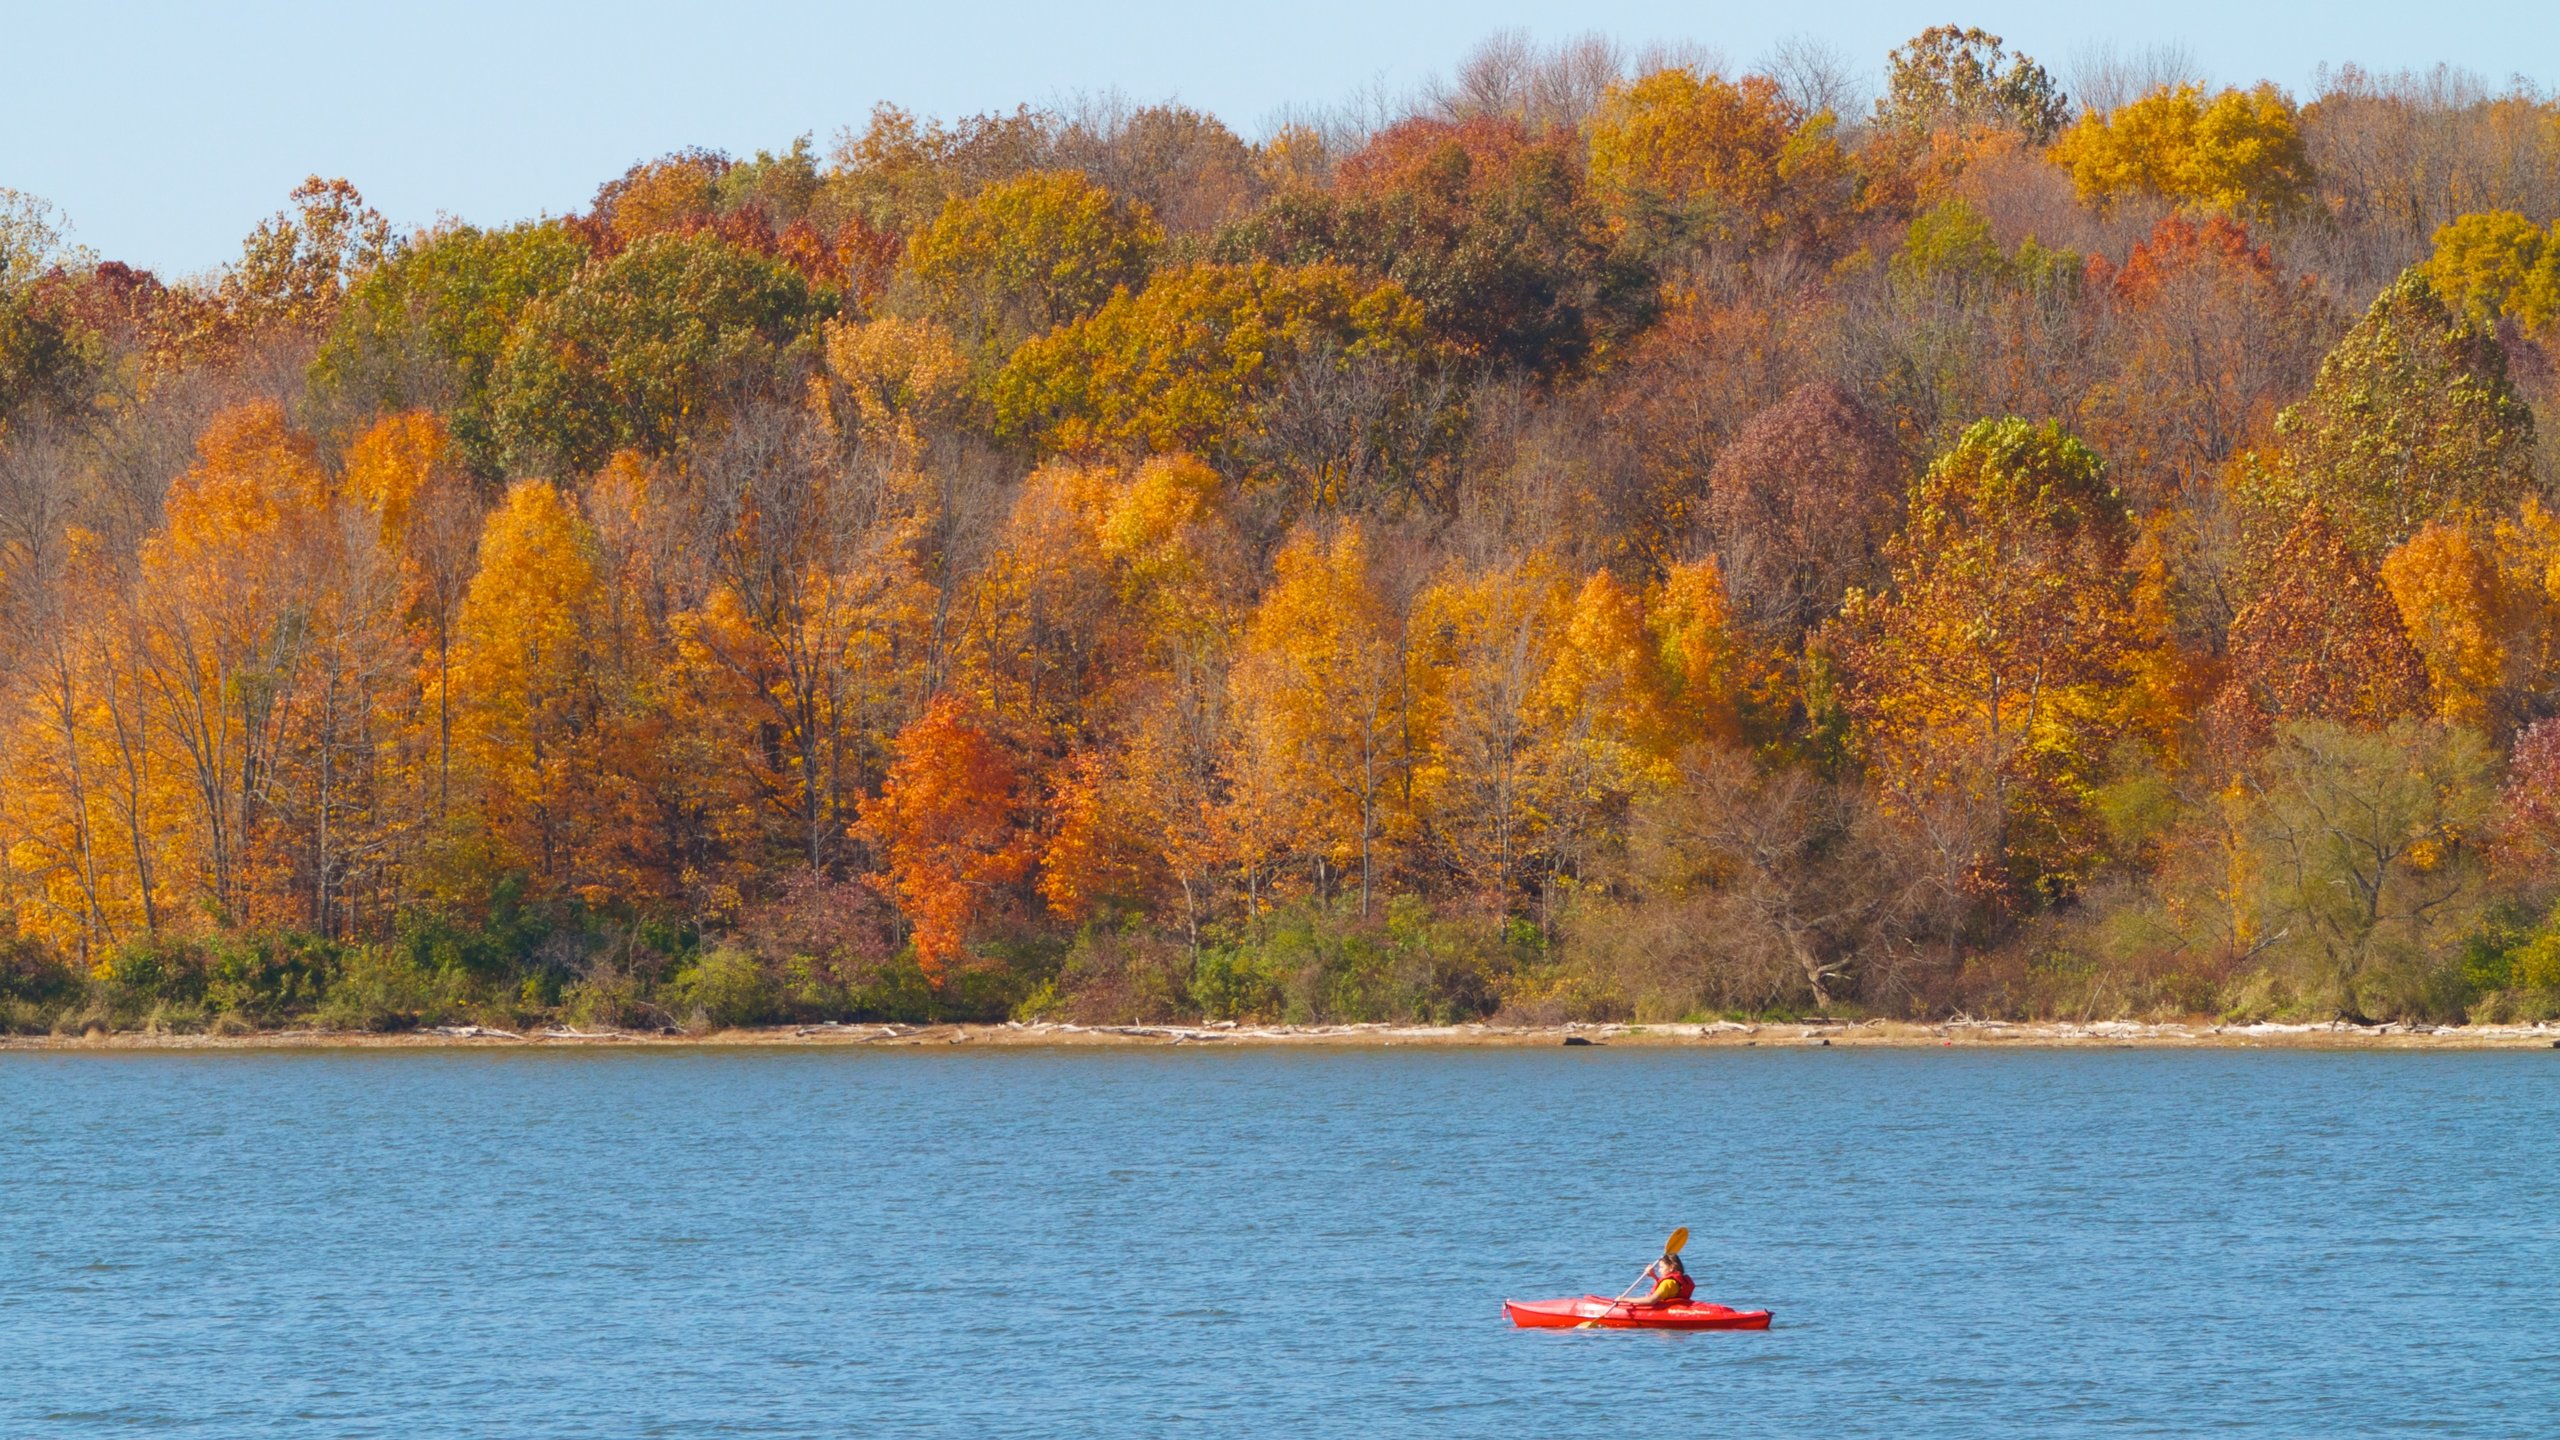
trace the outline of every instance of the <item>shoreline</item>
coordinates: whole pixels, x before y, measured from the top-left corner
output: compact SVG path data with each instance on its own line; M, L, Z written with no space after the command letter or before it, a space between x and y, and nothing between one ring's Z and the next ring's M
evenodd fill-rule
M1663 1024L1577 1024L1523 1027L1476 1024L1445 1026L1380 1024L1327 1026L1157 1025L1082 1025L1047 1022L789 1025L690 1034L558 1027L517 1032L465 1025L389 1033L292 1030L233 1035L130 1032L76 1036L0 1036L0 1051L106 1052L332 1049L517 1049L693 1047L815 1047L1170 1048L1520 1048L1573 1046L1667 1048L2063 1048L2410 1050L2560 1049L2560 1025L2356 1026L2347 1023L2234 1025L2130 1022L2013 1022L1962 1020L1936 1023L1892 1021Z

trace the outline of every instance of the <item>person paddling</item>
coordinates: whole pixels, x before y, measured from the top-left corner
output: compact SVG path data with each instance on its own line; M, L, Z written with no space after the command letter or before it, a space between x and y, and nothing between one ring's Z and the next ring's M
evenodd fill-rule
M1678 1257L1690 1238L1686 1226L1674 1230L1663 1246L1661 1259L1648 1266L1636 1282L1595 1314L1588 1314L1574 1326L1578 1329L1595 1328L1628 1305L1636 1290L1656 1281L1651 1297L1634 1303L1639 1306L1659 1306L1673 1300L1687 1300L1693 1295L1694 1287Z
M1651 1295L1642 1304L1657 1305L1690 1300L1694 1293L1694 1284L1677 1252L1666 1252L1662 1257L1647 1268L1643 1278L1656 1282Z

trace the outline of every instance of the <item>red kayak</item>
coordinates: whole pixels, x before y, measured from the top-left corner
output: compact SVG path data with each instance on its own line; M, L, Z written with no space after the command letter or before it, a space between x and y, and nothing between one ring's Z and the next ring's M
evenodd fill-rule
M1505 1310L1515 1325L1524 1328L1573 1328L1595 1320L1599 1328L1694 1330L1767 1330L1772 1320L1771 1310L1738 1310L1722 1305L1697 1301L1673 1301L1660 1304L1614 1301L1594 1294L1580 1297L1538 1301L1505 1300Z

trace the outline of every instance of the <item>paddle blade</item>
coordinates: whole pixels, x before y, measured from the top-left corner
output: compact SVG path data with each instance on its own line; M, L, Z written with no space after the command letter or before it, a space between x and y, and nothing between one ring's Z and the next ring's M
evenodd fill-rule
M1687 1227L1682 1227L1675 1230L1667 1240L1664 1249L1664 1255L1671 1256L1679 1254L1688 1241L1690 1233Z

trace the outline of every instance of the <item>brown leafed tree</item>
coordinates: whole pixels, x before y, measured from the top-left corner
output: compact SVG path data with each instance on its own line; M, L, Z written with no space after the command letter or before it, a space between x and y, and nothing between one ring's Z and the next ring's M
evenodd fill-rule
M2261 589L2236 619L2230 641L2231 687L2218 706L2270 719L2313 719L2376 725L2425 713L2429 696L2425 667L2402 626L2399 610L2371 567L2356 555L2322 506L2314 504L2303 512L2288 535L2260 567Z
M1890 437L1855 399L1834 383L1814 382L1801 386L1751 420L1719 454L1710 478L1705 516L1734 610L1751 628L1774 639L1792 640L1828 617L1849 587L1871 580L1880 550L1899 521L1902 498L1899 458Z
M1827 782L1795 767L1763 772L1739 751L1707 746L1685 757L1676 784L1638 810L1630 840L1629 879L1675 896L1690 921L1680 946L1693 963L1729 977L1748 973L1758 961L1775 960L1785 977L1761 1003L1793 991L1823 1010L1858 988L1866 968L1882 969L1909 940L1908 927L1924 918L1932 897L1899 850L1906 842L1857 785Z
M2228 217L2178 215L2163 218L2118 269L2094 261L2092 279L2111 327L2106 369L2083 406L2092 443L2108 455L2123 487L2147 511L2177 502L2269 427L2281 403L2309 385L2331 322L2307 280L2287 281L2269 248Z

